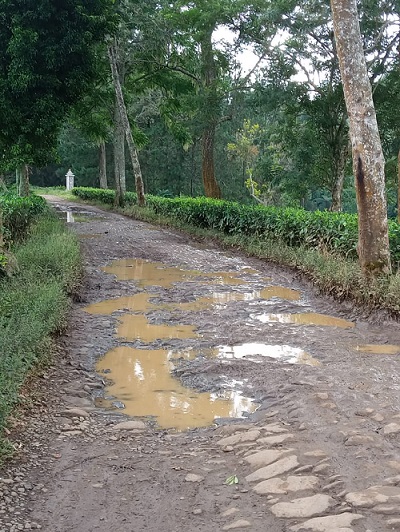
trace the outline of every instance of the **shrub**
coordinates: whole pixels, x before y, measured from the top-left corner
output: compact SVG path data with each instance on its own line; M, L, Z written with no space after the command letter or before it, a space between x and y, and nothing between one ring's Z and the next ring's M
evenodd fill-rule
M38 196L20 197L10 193L5 194L0 194L0 208L2 212L3 220L5 242L9 244L13 241L17 241L24 237L30 224L40 215L45 213L48 209L46 202L43 198Z
M317 211L312 212L301 209L242 205L238 203L201 197L195 198L183 197L169 198L147 195L147 206L160 216L173 217L183 223L206 229L215 229L229 235L246 235L265 240L280 242L292 247L304 246L309 249L318 249L349 258L357 258L358 225L357 215ZM87 188L75 188L72 193L85 200L113 204L114 191ZM400 262L400 225L394 221L389 221L389 232L391 255L393 263ZM136 200L136 193L126 193L126 205L134 204Z

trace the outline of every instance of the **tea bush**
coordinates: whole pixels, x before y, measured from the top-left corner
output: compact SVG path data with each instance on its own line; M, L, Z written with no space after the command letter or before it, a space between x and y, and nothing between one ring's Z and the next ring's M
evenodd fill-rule
M318 211L312 212L301 209L243 205L239 203L201 197L195 198L184 197L170 198L146 195L147 206L160 216L175 218L181 222L201 228L217 230L229 235L246 235L264 240L272 240L293 247L304 246L309 249L317 249L349 258L357 258L356 248L358 239L357 215ZM73 194L85 200L112 204L114 199L114 191L89 188L74 188ZM400 225L394 221L389 221L389 234L392 260L395 264L400 261ZM126 194L126 205L135 204L137 195L131 192Z
M3 216L4 236L6 243L19 240L25 235L28 228L33 221L40 215L45 213L48 209L46 202L43 198L38 196L20 197L14 194L8 193L4 194L0 194L0 208Z

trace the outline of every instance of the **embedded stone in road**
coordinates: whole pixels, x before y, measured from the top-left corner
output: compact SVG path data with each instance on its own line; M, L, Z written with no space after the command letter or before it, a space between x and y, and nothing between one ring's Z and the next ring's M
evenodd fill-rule
M283 518L303 518L315 516L326 512L330 507L334 505L334 499L327 495L321 494L317 494L310 497L295 499L291 501L278 503L272 506L270 509L275 516Z
M83 417L85 418L90 417L90 413L85 410L78 408L68 408L61 411L60 410L60 415L66 417Z
M319 480L317 476L289 476L286 480L279 478L273 478L262 482L254 486L253 490L260 495L281 494L285 494L289 492L294 492L303 491L315 488L318 484Z
M239 443L246 442L251 442L255 441L259 438L260 434L260 430L249 430L251 431L244 432L227 437L217 442L217 445L222 446L235 445Z
M291 434L280 434L282 435L271 436L267 436L258 440L258 443L273 446L273 445L277 445L284 442L289 439L293 439L295 435Z
M390 423L384 427L383 432L386 435L392 434L396 434L400 433L400 424L394 423Z
M293 449L288 449L284 450L264 450L251 455L246 457L245 459L251 466L258 467L267 466L272 463L275 462L281 458L286 454L293 451Z
M144 422L132 420L133 421L128 421L119 423L113 426L113 430L145 430L146 426Z
M250 482L255 481L267 480L290 471L298 466L299 464L297 457L294 454L289 456L285 457L278 461L265 467L259 469L254 472L246 477L246 480Z
M204 480L204 478L203 476L191 473L190 473L186 475L185 480L187 482L200 482Z
M311 530L314 532L331 532L346 529L351 526L353 522L365 518L361 514L344 513L343 514L316 518L311 519L299 525L293 526L289 529L293 532L307 531Z
M236 522L229 524L231 525L226 525L221 529L224 531L235 530L233 529L247 528L251 526L251 524L249 521L241 519L242 520L234 521Z
M288 429L285 428L277 422L275 423L268 424L260 428L270 433L274 433L278 434L280 433L284 433L288 432Z
M373 486L363 491L357 492L351 492L346 495L346 502L356 507L370 508L379 504L389 503L390 504L398 502L400 503L400 487L388 486Z

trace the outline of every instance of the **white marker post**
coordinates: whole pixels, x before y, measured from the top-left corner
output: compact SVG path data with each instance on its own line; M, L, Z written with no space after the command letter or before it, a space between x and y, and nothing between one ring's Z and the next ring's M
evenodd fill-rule
M74 187L74 180L75 176L71 170L72 169L69 169L65 177L66 177L66 190L68 191L73 189Z

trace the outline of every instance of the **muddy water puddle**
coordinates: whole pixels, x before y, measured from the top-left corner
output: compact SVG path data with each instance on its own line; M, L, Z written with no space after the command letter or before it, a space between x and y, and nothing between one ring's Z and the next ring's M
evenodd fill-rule
M123 259L115 261L110 265L103 268L106 273L114 274L118 280L133 280L138 282L140 286L160 286L165 288L169 288L175 283L180 283L193 280L199 277L213 277L217 283L229 285L244 284L246 281L236 278L234 272L219 272L203 274L202 272L194 270L187 270L176 267L167 267L161 263L147 261L140 259Z
M149 343L161 339L186 339L195 338L198 336L193 325L186 325L178 324L174 325L162 324L151 324L143 314L133 315L126 314L119 319L120 323L117 328L117 337L123 338L129 341L141 340L141 341Z
M400 345L393 345L385 344L381 345L377 344L370 344L368 345L360 345L355 347L355 350L363 353L376 354L393 355L400 354Z
M64 210L60 209L58 212L59 217L64 220L68 223L81 223L103 220L107 219L106 218L91 212L87 211L78 211Z
M90 305L84 309L87 313L97 315L110 315L114 312L119 310L124 311L128 311L145 312L156 307L148 300L155 295L147 293L139 293L132 296L126 296L114 299L106 300L96 303Z
M119 311L116 336L127 341L141 341L147 343L167 339L194 339L198 337L195 326L176 323L153 323L147 313L156 310L190 312L203 311L214 307L220 308L236 302L261 301L276 298L297 302L301 296L300 292L284 286L266 285L266 280L258 271L246 268L231 272L227 271L206 272L166 266L162 263L145 261L141 259L118 260L103 268L104 272L115 275L118 280L133 280L142 288L153 287L151 292L141 292L134 295L98 302L83 309L90 314L109 315ZM238 391L224 390L219 394L199 393L184 387L171 374L173 367L172 358L194 359L202 353L193 349L182 349L175 352L164 350L138 349L120 346L109 352L98 362L97 370L110 376L111 383L106 389L111 398L99 399L101 406L114 408L117 402L125 414L136 416L155 416L160 427L184 429L211 425L215 418L238 417L255 411L256 407L250 398L243 397ZM318 365L318 361L302 350L288 346L270 346L262 344L244 344L240 346L221 346L208 350L211 358L237 359L244 358L256 362L262 357L269 357L286 363ZM204 286L208 294L189 300L171 301L170 296L157 287L170 289L179 284L193 281ZM215 289L209 289L206 285L215 285Z
M232 291L226 292L214 292L209 296L200 297L191 301L182 302L178 301L174 302L153 303L148 300L152 297L155 298L158 294L144 293L139 293L132 296L126 296L119 298L107 300L92 304L83 309L90 314L109 315L118 310L125 311L145 312L154 309L168 309L184 311L200 311L215 306L224 306L230 303L246 301L250 302L258 300L266 300L274 297L291 300L296 300L300 298L300 293L296 291L282 287L276 286L271 286L262 290L258 290L247 292Z
M355 323L346 320L327 315L310 312L309 313L285 314L269 314L253 315L250 317L263 323L297 324L298 325L313 325L329 327L350 328L355 328Z
M186 430L192 428L210 426L216 418L238 418L255 411L257 407L251 399L241 396L238 391L224 390L221 394L209 393L199 393L183 386L171 374L173 367L171 359L175 355L165 350L149 350L135 349L128 347L117 347L109 352L97 363L97 370L107 376L113 382L107 388L107 393L119 399L124 405L124 413L133 416L151 416L156 418L158 425L162 428L175 428L179 430Z

